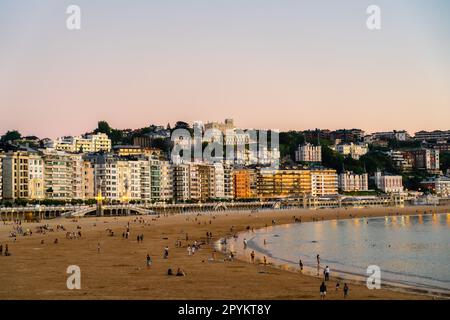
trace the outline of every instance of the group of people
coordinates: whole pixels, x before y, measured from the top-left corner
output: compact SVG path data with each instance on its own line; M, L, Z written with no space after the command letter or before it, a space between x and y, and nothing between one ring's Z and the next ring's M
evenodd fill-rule
M4 256L9 256L12 254L9 251L9 249L8 244L5 244L5 247ZM0 256L4 255L3 254L3 246L4 245L0 244Z
M139 234L141 235L137 235L137 241L138 243L142 243L144 240L144 234Z
M327 293L327 287L325 282L324 280L320 286L320 296L321 300L324 300ZM348 284L344 282L343 293L344 298L346 298L348 296L349 288ZM336 291L337 293L340 289L340 285L338 281L336 284Z

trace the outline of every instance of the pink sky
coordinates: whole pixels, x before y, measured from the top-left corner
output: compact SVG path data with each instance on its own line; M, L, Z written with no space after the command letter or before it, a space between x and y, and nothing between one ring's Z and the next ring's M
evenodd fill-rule
M448 18L435 16L445 14L438 10L408 6L407 1L390 2L380 1L385 17L382 31L372 32L365 28L365 2L346 1L344 5L322 0L305 8L288 0L282 6L272 2L256 8L247 3L241 7L221 1L214 5L198 0L192 8L180 2L171 6L162 4L151 6L142 1L125 8L116 3L106 9L97 2L79 1L83 14L82 31L65 30L65 2L50 1L38 7L35 1L14 2L7 0L0 10L0 134L13 129L43 137L80 134L95 128L98 120L105 120L116 128L135 128L178 121L221 121L225 118L234 118L237 125L243 127L303 130L317 128L361 128L369 132L404 128L411 133L420 130L449 129L450 109L450 57Z

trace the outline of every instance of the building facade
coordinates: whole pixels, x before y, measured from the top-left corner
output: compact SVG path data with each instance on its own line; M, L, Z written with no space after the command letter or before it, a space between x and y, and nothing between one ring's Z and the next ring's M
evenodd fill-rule
M297 148L299 149L295 151L295 161L300 162L311 162L320 163L322 160L322 155L321 146L315 146L308 143L307 144L301 145Z
M355 174L352 172L344 172L340 174L339 173L339 178L338 183L339 189L344 192L349 192L368 191L368 175L367 173L363 174Z

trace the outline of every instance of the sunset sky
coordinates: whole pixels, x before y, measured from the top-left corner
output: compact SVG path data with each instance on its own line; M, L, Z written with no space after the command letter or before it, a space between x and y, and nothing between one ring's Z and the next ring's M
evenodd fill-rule
M183 120L221 121L225 118L234 118L237 125L241 127L305 130L312 128L361 128L369 132L404 128L412 133L418 130L450 129L450 1L446 0L309 0L163 0L96 0L0 0L0 134L13 129L43 137L81 134L94 128L98 120L105 120L116 128L134 128ZM379 32L366 29L366 9L371 3L381 7L382 28ZM69 31L66 27L66 7L71 4L79 5L82 12L80 31Z

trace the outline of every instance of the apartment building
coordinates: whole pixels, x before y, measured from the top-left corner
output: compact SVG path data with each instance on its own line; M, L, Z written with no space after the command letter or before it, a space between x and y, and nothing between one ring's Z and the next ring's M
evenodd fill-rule
M322 161L322 155L321 146L315 146L308 143L302 145L301 144L295 152L295 161L300 162L314 162L318 163Z
M234 177L233 173L234 169L232 165L224 163L223 165L224 173L224 198L227 199L233 199L234 195Z
M256 171L252 169L235 169L233 172L233 195L235 199L240 199L253 198L257 197L257 189L256 184L257 178Z
M71 137L73 136L67 136L59 138L54 142L53 146L56 150L74 153L75 152L81 152L85 153L98 152L102 151L109 152L111 149L111 141L106 134L102 133L87 135L83 137L81 136Z
M201 191L199 171L197 165L193 163L181 163L173 166L173 196L176 202L193 201L199 201L201 198Z
M28 164L30 153L25 151L18 151L16 152L10 152L5 154L2 161L2 172L3 170L2 185L3 199L8 200L25 199L29 199L29 173Z
M44 162L43 158L39 155L34 153L29 153L28 164L28 199L35 200L41 200L45 198L44 167Z
M406 152L410 154L414 157L414 165L416 169L425 170L431 172L438 172L440 167L439 158L440 154L439 150L433 149L421 149L417 150L414 150Z
M173 200L173 189L174 185L173 176L173 169L171 165L168 161L161 161L160 164L160 200L163 201L169 202Z
M85 160L83 160L83 183L82 181L83 189L83 198L87 200L88 199L94 199L96 195L95 192L95 183L94 168L93 164L89 161Z
M69 154L61 151L49 150L45 150L43 155L44 167L44 178L45 198L57 200L69 200L74 198L74 191L73 187L74 179L77 179L77 183L80 183L79 177L74 177L73 169L74 170L73 160ZM80 190L81 186L77 185L76 189Z
M349 156L348 155L352 158L356 160L360 159L361 156L365 155L368 151L369 149L367 144L357 144L352 143L348 144L339 144L332 147L332 149L345 156Z
M299 197L312 192L311 185L312 180L311 171L307 170L270 170L262 169L257 172L257 193L259 198L283 198L295 196Z
M374 178L376 187L382 191L386 193L399 193L403 192L404 188L403 187L402 176L390 175L385 175L380 172L376 172Z
M361 174L355 174L352 172L347 172L349 171L339 174L338 185L340 191L347 192L368 191L368 175L367 173Z
M415 161L413 155L409 153L401 151L396 151L392 150L387 154L391 157L394 167L398 170L399 170L403 172L408 172L412 171L415 165Z
M316 170L311 170L311 195L315 197L325 196L330 195L336 195L338 192L338 177L335 169L318 169Z

